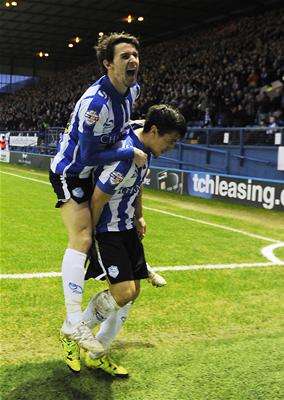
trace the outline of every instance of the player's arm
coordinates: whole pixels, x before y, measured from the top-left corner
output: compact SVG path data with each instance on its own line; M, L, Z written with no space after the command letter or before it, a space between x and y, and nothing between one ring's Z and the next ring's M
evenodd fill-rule
M80 143L81 159L83 164L88 166L105 165L111 163L115 161L130 160L134 159L134 155L138 153L138 157L141 156L142 151L138 149L134 149L133 147L125 148L121 148L109 150L99 150L100 144L96 138L89 138L82 133Z
M99 104L95 97L94 101L89 102L87 98L82 104L78 113L79 122L78 122L80 150L81 160L84 165L89 166L104 165L109 164L115 161L134 160L137 165L141 166L145 164L147 157L145 153L139 149L131 147L125 148L116 148L109 150L105 150L105 145L101 140L104 126L107 122L108 114L108 110L105 104Z
M143 239L146 233L146 223L143 216L142 197L143 190L143 186L141 186L139 193L136 199L135 206L135 225L140 239Z
M146 233L146 224L145 220L143 216L142 195L143 195L143 184L142 184L138 195L136 199L135 206L135 225L140 238L143 239ZM144 179L144 183L150 172L148 168L146 175Z
M103 191L97 186L96 186L93 193L91 201L91 202L92 224L94 229L96 227L99 221L102 212L104 207L108 202L112 196L112 195L108 194Z
M124 179L132 165L132 162L128 161L122 161L105 166L103 170L99 176L95 178L95 187L92 198L91 203L91 207L93 228L97 228L96 227L98 223L104 207L109 201L116 191L123 183Z

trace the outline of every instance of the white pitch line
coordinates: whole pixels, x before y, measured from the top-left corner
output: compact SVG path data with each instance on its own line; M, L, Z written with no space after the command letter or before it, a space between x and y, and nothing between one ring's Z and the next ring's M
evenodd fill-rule
M50 185L50 183L46 181L41 180L27 177L16 174L11 173L2 171L0 171L0 173L4 174L9 175L20 178L32 181L45 184Z
M281 243L276 243L265 247L261 249L261 251L262 255L268 259L270 261L274 263L282 263L282 261L272 253L277 248L284 247L284 242L279 242Z
M278 240L277 240L267 237L251 233L245 231L230 227L214 223L209 222L202 220L185 216L162 210L150 207L144 206L142 207L148 210L156 212L186 220L210 226L237 233L251 237L262 240L274 243L282 243Z
M8 174L11 170L14 174L14 172L25 173L29 174L30 175L35 175L39 177L39 176L44 177L48 176L47 175L45 171L44 173L44 170L37 172L23 169L15 168L10 169L8 168L6 169L5 167L5 172L8 171Z
M267 267L272 266L284 266L284 262L281 261L276 263L272 262L247 263L233 264L214 264L196 265L184 266L162 267L153 267L154 270L158 272L184 271L201 270L215 270L228 269L251 268Z
M37 273L28 273L16 274L18 273L12 274L0 274L0 279L25 279L44 278L59 277L62 275L61 272L41 272Z
M229 264L208 264L181 266L167 266L153 267L153 271L164 272L190 271L199 270L216 270L229 269L250 268L254 268L276 266L284 266L284 262L280 261L278 262L267 262L251 263ZM37 273L33 273L11 274L0 274L0 279L20 279L49 278L60 277L62 274L59 272L41 272Z

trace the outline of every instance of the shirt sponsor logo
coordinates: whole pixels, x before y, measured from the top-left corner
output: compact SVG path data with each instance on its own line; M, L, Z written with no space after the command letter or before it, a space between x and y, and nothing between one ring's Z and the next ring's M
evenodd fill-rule
M113 171L112 173L111 171L110 178L110 183L113 185L117 185L123 181L124 177L121 173L117 171Z
M82 188L78 187L74 189L73 188L72 193L73 195L78 198L82 198L84 195L84 190L83 192Z
M130 187L124 187L120 188L117 192L119 194L124 194L131 195L136 193L140 190L141 186L142 185L138 184L137 185Z
M99 119L99 117L95 110L90 110L85 113L85 121L87 125L91 126L95 124Z
M100 142L104 144L114 144L118 142L119 140L123 138L123 133L119 132L121 133L116 134L114 133L108 134L104 134L100 136Z
M119 270L117 266L111 265L108 269L108 273L111 277L116 278L119 274Z

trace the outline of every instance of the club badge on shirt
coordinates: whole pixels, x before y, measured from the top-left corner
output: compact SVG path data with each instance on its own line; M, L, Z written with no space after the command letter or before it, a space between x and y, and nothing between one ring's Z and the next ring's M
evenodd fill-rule
M113 185L117 185L123 181L124 177L124 175L117 171L113 171L112 173L111 171L110 178L110 183Z
M88 110L85 114L85 121L87 125L91 126L95 124L99 119L99 117L97 113L95 112L97 111L92 110Z

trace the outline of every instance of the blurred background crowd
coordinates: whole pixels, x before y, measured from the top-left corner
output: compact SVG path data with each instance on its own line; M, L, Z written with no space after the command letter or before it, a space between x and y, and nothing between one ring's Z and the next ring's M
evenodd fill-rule
M284 126L284 114L283 83L284 67L283 58L284 38L283 34L284 18L278 10L261 15L231 20L225 24L187 34L168 41L142 48L141 53L141 67L139 79L142 88L141 95L135 106L134 118L143 117L150 105L165 102L176 106L183 112L190 126ZM100 77L100 72L95 61L94 63L78 67L74 70L61 72L48 78L41 79L38 85L22 89L13 94L8 94L0 98L0 130L41 130L56 126L65 126L76 102L88 86Z

